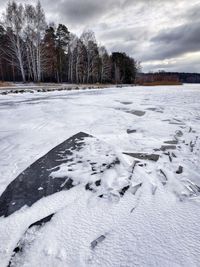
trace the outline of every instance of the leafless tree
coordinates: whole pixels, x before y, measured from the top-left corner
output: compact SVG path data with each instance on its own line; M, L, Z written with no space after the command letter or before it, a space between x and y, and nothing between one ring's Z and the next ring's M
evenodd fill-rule
M81 40L85 46L86 47L87 55L87 83L92 82L94 82L98 80L98 66L97 68L99 58L98 51L98 49L94 32L93 32L89 30L88 31L84 31L81 36Z
M22 78L24 83L26 80L24 62L24 58L25 54L24 52L23 33L24 13L24 9L22 5L20 3L19 5L14 1L12 2L8 2L8 5L5 13L3 16L3 21L2 23L5 29L7 29L7 35L9 43L8 43L6 48L3 52L7 55L7 59L11 60L12 65L14 61L15 61L16 66L18 67L21 72ZM14 58L15 60L13 61Z
M103 46L102 45L99 49L100 61L100 82L102 83L111 81L111 60L105 47Z
M73 82L74 65L75 50L77 46L78 38L76 35L72 34L70 34L70 37L68 49L68 80L69 82Z

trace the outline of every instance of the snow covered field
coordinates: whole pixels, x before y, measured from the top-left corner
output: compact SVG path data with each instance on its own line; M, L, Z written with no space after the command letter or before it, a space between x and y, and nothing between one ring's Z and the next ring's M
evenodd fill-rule
M62 191L41 199L29 207L24 207L6 218L0 216L0 266L46 266L50 267L67 266L103 266L200 266L200 233L199 229L200 211L200 85L183 85L185 86L155 87L134 87L81 91L14 94L0 96L0 195L12 180L31 164L54 147L78 132L84 132L98 138L81 151L83 158L94 157L100 165L104 154L111 153L111 158L117 156L121 163L101 174L90 176L86 165L79 165L72 176L78 184L68 191ZM85 190L85 184L100 179L103 183L95 190ZM52 219L41 226L36 225L28 229L31 224L53 213ZM57 171L52 172L52 177L68 171L64 165ZM13 253L17 245L20 249Z

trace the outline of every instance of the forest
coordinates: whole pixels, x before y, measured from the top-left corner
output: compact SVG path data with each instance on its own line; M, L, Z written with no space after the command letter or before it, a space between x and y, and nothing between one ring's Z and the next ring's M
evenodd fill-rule
M176 85L174 84L191 83L200 83L200 74L198 73L194 73L174 72L166 72L162 70L161 71L146 73L138 73L136 80L136 83L142 85L147 85L145 84L152 85L156 83L162 84L162 83L166 84L166 85L170 83Z
M39 82L96 83L135 83L136 73L140 68L140 64L134 59L125 53L119 52L114 52L110 55L104 46L99 46L96 39L93 31L89 30L84 31L80 37L70 32L67 26L62 24L57 25L53 23L48 24L45 17L45 13L39 1L36 6L29 4L21 4L14 1L8 3L0 24L0 81L8 81Z

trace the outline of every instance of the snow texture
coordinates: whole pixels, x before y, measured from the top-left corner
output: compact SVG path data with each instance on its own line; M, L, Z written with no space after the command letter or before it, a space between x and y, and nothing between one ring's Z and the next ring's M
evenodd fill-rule
M0 95L0 195L10 183L29 166L63 141L80 132L84 132L96 137L83 139L86 145L78 151L73 151L71 158L74 165L70 166L67 162L59 164L59 168L50 170L52 179L61 179L69 176L77 185L69 190L61 191L39 199L29 207L25 205L7 217L0 217L0 266L66 266L168 266L200 266L200 233L199 229L200 207L200 139L200 85L185 85L166 87L133 87L72 92L55 92ZM95 162L92 170L88 160ZM39 186L38 191L42 193L43 187ZM103 168L108 164L111 168Z

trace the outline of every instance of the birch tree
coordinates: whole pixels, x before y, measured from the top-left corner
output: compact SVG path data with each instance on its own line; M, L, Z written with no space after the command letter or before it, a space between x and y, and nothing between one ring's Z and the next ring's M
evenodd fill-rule
M32 81L37 82L38 77L37 73L36 56L35 37L35 23L36 13L35 8L31 5L26 5L25 8L25 20L24 35L26 46L26 52L28 67L28 71L29 79L34 80Z
M37 75L37 81L40 82L41 80L41 74L43 70L42 67L44 67L43 62L43 61L45 57L45 51L43 50L42 41L43 38L45 33L46 25L45 15L40 3L40 1L38 1L38 2L35 9L36 10L35 15L35 22L36 36L35 41L36 53L36 57Z
M68 54L68 81L72 83L73 82L74 66L75 51L76 52L75 50L77 46L78 38L76 35L72 34L71 33L69 37Z
M98 74L97 66L98 62L98 49L95 36L93 32L89 30L82 33L81 37L81 41L82 41L86 48L87 54L87 79L87 83L91 82L95 82L97 80Z
M8 41L7 47L5 52L10 60L14 59L15 63L19 70L20 70L23 82L27 81L26 80L24 61L25 55L24 51L23 34L24 13L24 9L22 5L20 3L19 5L14 1L10 2L8 2L8 3L5 14L3 16L3 23L4 27L7 31Z

